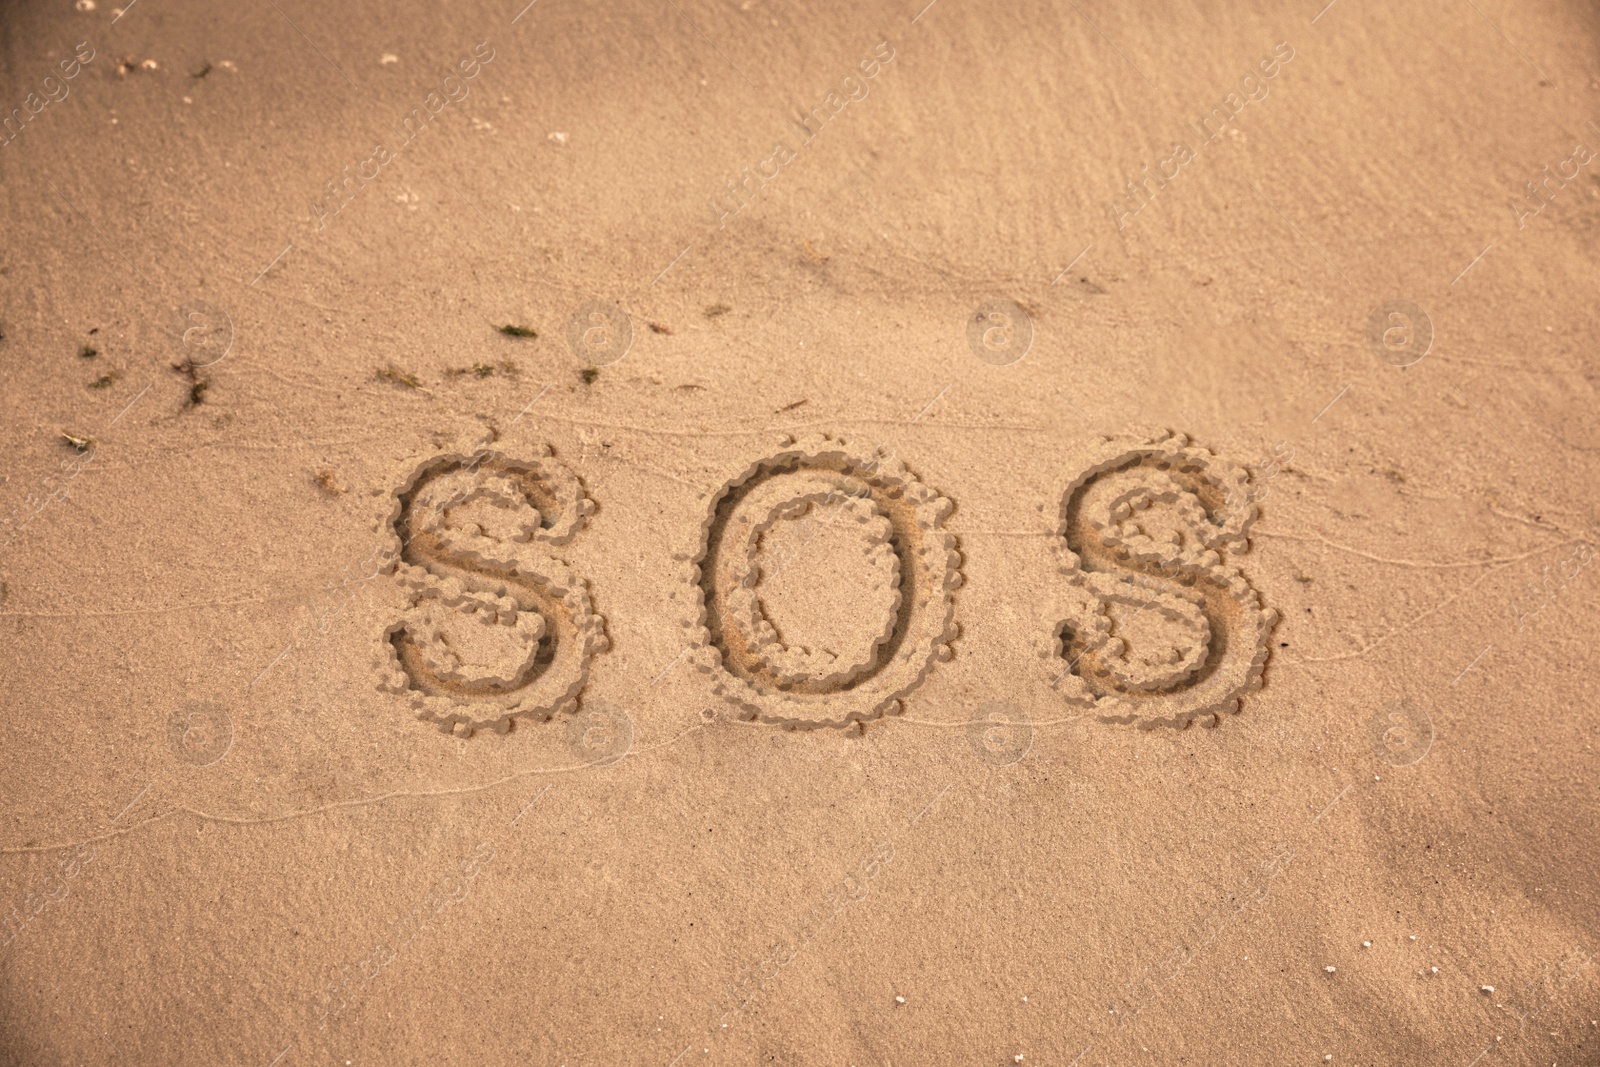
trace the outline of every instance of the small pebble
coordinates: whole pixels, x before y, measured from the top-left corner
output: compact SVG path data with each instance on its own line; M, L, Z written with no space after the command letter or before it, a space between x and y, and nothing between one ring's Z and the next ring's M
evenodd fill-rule
M1431 968L1431 972L1436 975L1439 971L1439 967L1435 966Z
M1372 947L1372 942L1368 941L1363 941L1363 947L1368 948Z
M906 1002L904 996L896 996L895 999L896 1003L900 1004L904 1004Z
M1480 987L1481 992L1488 994L1493 994L1495 991L1495 987L1491 985L1484 985Z
M1336 967L1332 965L1327 965L1324 969L1326 973L1332 974L1336 972Z
M383 53L380 59L380 65L390 65L399 63L399 57L391 53Z

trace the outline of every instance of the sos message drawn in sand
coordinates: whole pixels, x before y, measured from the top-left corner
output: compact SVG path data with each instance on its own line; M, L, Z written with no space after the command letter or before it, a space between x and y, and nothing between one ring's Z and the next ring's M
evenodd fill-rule
M957 539L943 527L954 503L918 479L890 450L821 437L783 440L777 450L753 459L708 496L693 547L678 553L687 657L742 718L791 727L850 726L893 714L939 663L949 659L958 633L955 594L963 581ZM1236 563L1256 515L1248 471L1171 435L1096 439L1068 460L1074 473L1060 496L1055 542L1060 579L1027 583L1049 591L1039 633L1058 693L1106 722L1158 726L1215 725L1261 683L1277 613L1265 606ZM387 524L393 573L408 595L403 615L382 630L376 655L381 689L404 697L418 717L463 736L487 727L504 734L518 716L542 720L575 711L595 656L609 647L603 620L591 603L588 585L559 555L595 508L577 477L544 448L524 460L489 448L442 453L416 466L398 489ZM592 763L610 762L631 747L632 719L599 708L579 730ZM1027 751L1024 745L994 753L1003 766ZM991 716L971 726L986 740L995 727ZM839 591L849 590L848 608L838 610ZM1026 723L1020 710L1000 725Z

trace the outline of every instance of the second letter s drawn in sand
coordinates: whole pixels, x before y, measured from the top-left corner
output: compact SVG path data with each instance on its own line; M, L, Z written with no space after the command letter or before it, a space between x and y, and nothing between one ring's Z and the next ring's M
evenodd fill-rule
M1072 475L1060 498L1055 543L1059 569L1066 581L1050 611L1051 629L1045 654L1055 687L1071 703L1091 708L1103 721L1181 728L1197 721L1211 726L1239 708L1242 697L1259 687L1277 614L1265 607L1232 559L1248 550L1248 531L1256 516L1245 469L1223 463L1179 434L1156 438L1099 438L1072 460Z

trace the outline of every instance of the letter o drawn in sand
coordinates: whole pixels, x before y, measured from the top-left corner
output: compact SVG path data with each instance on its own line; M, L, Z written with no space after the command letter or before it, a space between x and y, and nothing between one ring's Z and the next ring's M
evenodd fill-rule
M693 612L685 624L694 664L713 678L713 689L748 719L793 726L843 726L880 717L920 684L935 662L948 658L956 632L952 594L961 581L955 537L941 529L952 503L920 482L884 450L864 450L824 437L785 443L779 451L751 463L709 497L696 551L682 554ZM828 634L803 646L793 631L814 634L825 628Z
M1369 720L1369 736L1374 754L1394 766L1409 766L1420 762L1429 751L1434 736L1431 719L1423 709L1409 699L1400 699L1389 703L1378 709Z
M405 696L418 716L465 737L483 727L506 733L514 717L546 719L572 708L586 681L592 656L608 647L602 620L591 608L587 586L555 552L575 536L594 507L576 477L544 448L531 460L513 459L493 450L440 455L418 466L397 491L388 524L393 572L408 596L404 616L383 630L377 654L381 689Z
M1213 726L1240 708L1241 698L1260 687L1277 612L1264 606L1232 559L1248 550L1248 531L1257 514L1245 469L1224 463L1177 434L1156 438L1100 438L1072 460L1073 475L1061 497L1054 542L1060 571L1068 579L1050 610L1050 639L1044 651L1056 687L1069 702L1090 708L1102 721L1183 728L1200 719Z

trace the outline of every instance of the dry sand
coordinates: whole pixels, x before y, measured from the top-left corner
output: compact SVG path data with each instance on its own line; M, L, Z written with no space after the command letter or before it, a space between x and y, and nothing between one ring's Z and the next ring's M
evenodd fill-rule
M0 2L2 431L0 1064L438 1064L1551 1064L1600 1064L1600 882L1595 876L1596 398L1600 212L1600 15L1587 3L974 3L354 3Z

